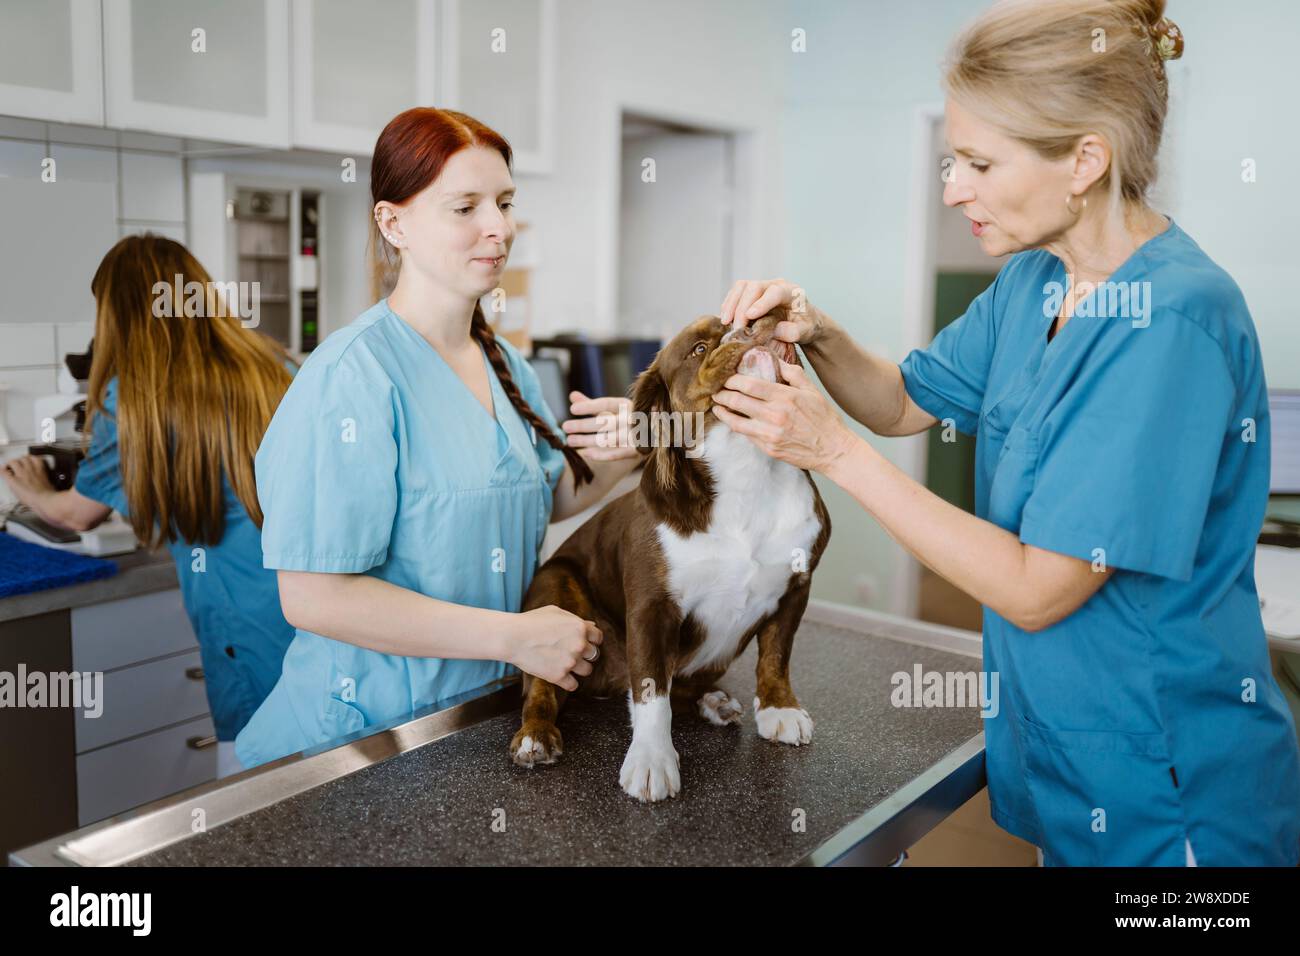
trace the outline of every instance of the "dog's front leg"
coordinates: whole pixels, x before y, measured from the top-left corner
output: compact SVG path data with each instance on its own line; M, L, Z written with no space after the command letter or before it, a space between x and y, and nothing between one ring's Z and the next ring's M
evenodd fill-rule
M758 661L756 671L756 692L754 707L758 731L765 739L797 745L811 742L814 724L807 711L800 707L789 681L789 663L794 637L807 604L811 587L806 586L786 592L774 612L761 624L758 634Z
M680 617L677 607L667 600L656 598L627 609L627 658L629 686L629 705L633 736L620 772L620 784L626 793L642 801L656 801L675 796L680 788L678 756L671 739L671 682L675 664Z

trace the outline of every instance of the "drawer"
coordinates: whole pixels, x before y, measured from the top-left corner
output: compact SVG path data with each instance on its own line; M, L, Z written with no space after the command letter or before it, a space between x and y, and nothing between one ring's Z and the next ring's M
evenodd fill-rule
M82 672L107 671L183 651L196 649L197 641L184 608L179 589L172 589L71 609L73 668Z
M209 710L201 668L200 651L193 651L107 672L103 678L101 714L97 717L87 717L83 709L75 710L76 753L80 753L207 714Z
M80 755L76 759L79 826L83 826L216 778L217 752L214 726L209 715L172 727ZM214 738L212 745L200 749L190 746L188 740Z

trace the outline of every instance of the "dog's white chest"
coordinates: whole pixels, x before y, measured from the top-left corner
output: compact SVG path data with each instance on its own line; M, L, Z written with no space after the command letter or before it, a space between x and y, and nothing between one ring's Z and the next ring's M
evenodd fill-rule
M684 616L691 614L706 634L703 644L678 672L686 675L717 661L729 662L739 642L761 618L774 611L795 570L806 570L819 529L811 486L801 470L763 454L748 439L719 424L710 430L701 447L714 479L715 497L709 529L684 537L662 523L657 530L668 568L668 585Z

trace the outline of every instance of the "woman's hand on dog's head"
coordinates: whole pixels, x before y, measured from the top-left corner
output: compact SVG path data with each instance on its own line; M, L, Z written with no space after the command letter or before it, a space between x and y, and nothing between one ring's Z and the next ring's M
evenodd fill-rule
M778 308L784 308L788 313L786 319L778 323L773 333L776 338L792 343L810 344L820 336L822 329L821 314L808 302L802 288L782 278L764 280L739 280L735 282L722 303L719 316L724 326L734 324L740 328Z

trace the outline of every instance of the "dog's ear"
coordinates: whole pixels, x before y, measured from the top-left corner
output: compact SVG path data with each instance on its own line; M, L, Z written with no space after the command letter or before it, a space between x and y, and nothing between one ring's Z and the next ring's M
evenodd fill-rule
M633 411L637 414L636 427L642 431L637 450L649 456L641 482L641 491L652 512L679 534L688 535L707 528L713 495L711 474L700 462L687 458L685 448L674 445L674 428L670 423L682 410L674 409L668 383L663 374L661 360L665 354L662 350L651 365L639 376L632 390Z
M649 454L654 447L652 424L657 421L657 413L671 411L668 388L659 369L658 358L638 376L632 390L633 410L645 425L644 429L645 443L638 445L638 451L643 454Z
M638 378L632 391L633 411L637 415L640 438L637 451L650 457L642 484L655 510L662 508L678 487L682 461L681 449L672 447L672 427L664 428L665 423L671 421L672 406L669 390L660 368L661 353Z

